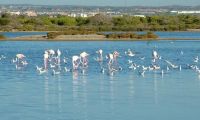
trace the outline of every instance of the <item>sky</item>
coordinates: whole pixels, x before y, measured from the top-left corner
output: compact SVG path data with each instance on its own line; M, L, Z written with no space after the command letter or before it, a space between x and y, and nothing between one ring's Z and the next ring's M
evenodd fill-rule
M200 0L0 0L0 4L26 4L43 5L76 5L93 6L157 6L174 5L184 5L193 6L200 5Z

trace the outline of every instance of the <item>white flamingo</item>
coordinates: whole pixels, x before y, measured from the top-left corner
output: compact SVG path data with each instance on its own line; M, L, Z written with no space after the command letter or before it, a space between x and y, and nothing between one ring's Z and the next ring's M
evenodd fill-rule
M60 71L56 71L53 69L52 71L54 72L51 74L56 75L60 74Z
M36 69L39 73L40 74L46 73L48 71L42 67L38 67L36 64Z
M48 67L48 63L49 55L47 51L46 50L43 56L44 64L44 69L47 69Z
M129 65L129 69L137 70L136 69L137 67L133 64L132 63L130 67Z
M144 71L148 70L149 67L142 66L142 70Z
M13 57L12 62L12 63L16 63L17 62L17 58L14 59Z
M26 61L22 61L22 63L21 61L22 65L28 65L28 62Z
M79 66L80 62L80 57L75 55L76 56L72 56L72 60L73 70L77 70Z
M66 67L64 67L64 68L66 72L70 72L72 70Z
M89 54L85 52L82 52L80 55L80 63L81 63L83 68L89 67L88 66L88 61L87 56L88 58Z
M134 62L132 60L128 60L128 64L132 64Z
M50 64L50 68L55 68L56 66L57 65Z
M99 55L98 56L95 60L99 62L102 62L103 60L103 51L104 50L100 49L97 51L95 52Z
M164 70L161 70L161 74L163 77L164 73Z
M113 54L109 54L105 57L110 60L108 62L109 65L113 64L114 58Z
M169 71L169 67L167 66L166 70L167 68L167 71Z
M134 52L132 52L129 48L126 52L125 50L125 55L130 56L128 57L132 57L135 56Z
M159 59L159 55L158 55L157 51L153 50L152 53L152 58L155 59Z
M60 60L61 52L58 48L57 53L57 58L56 56L57 60L57 64L60 65Z
M100 72L104 74L105 72L105 68L102 67Z
M140 73L139 74L143 76L144 77L145 76L145 72L147 71L143 70L138 72Z
M199 59L199 58L200 57L196 56L193 61L193 62L198 63Z
M66 65L67 63L68 58L64 57L63 61Z
M160 66L154 65L153 66L154 71L155 70L159 70L160 68Z

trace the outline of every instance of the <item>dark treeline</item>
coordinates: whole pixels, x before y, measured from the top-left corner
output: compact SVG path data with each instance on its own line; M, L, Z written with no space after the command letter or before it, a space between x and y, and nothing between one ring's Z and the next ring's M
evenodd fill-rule
M79 31L81 30L66 30L68 31L64 31L48 32L47 34L47 38L50 39L57 39L55 38L61 35L85 35L96 34L105 36L105 38L110 39L154 39L158 38L158 36L152 32L149 31L145 33L140 33L140 34L132 32L123 32L117 33L119 32L105 33L98 33L95 31L85 30Z
M50 39L55 39L57 36L62 35L84 35L93 34L97 34L96 31L86 30L87 29L81 30L70 29L70 30L65 31L61 31L57 32L59 31L53 32L48 32L47 34L47 38Z
M112 17L100 14L96 15L92 17L85 18L79 17L74 18L74 17L63 16L59 15L55 17L45 16L30 17L22 15L20 16L12 16L8 14L3 14L0 18L0 30L3 31L63 31L71 29L82 30L86 30L88 29L92 31L98 31L96 32L105 31L184 31L188 29L200 29L200 16L196 15L159 15L142 17L126 16Z
M104 35L107 37L105 38L112 39L154 39L158 38L158 36L152 32L148 32L143 34L139 34L131 32L127 32L123 33L113 33Z

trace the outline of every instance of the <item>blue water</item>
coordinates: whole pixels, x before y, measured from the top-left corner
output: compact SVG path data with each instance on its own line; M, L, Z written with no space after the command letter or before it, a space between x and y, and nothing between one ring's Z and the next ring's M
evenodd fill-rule
M200 38L200 32L186 32L182 31L184 32L155 32L155 34L156 34L161 38L193 38L197 39Z
M191 119L196 120L200 118L200 79L198 74L193 70L187 68L187 64L193 64L193 58L200 55L200 41L176 41L130 42L32 42L16 41L14 42L7 41L3 42L0 42L0 55L5 55L7 58L0 61L0 115L2 120L82 120L107 120L111 119L116 120L185 120ZM39 75L36 71L35 65L41 66L43 62L43 56L44 50L49 49L57 50L59 48L62 52L62 58L65 56L69 58L73 55L78 55L83 51L90 53L89 60L89 67L87 72L84 76L79 70L78 74L69 72L67 73L62 70L60 75L55 75L53 76L51 71L47 74ZM138 74L138 72L133 70L128 69L127 59L131 59L138 64L145 65L151 65L151 53L153 49L156 49L163 59L166 59L178 65L182 65L182 71L176 70L170 70L167 74L161 75L159 70L157 71L146 72L144 77ZM104 50L104 55L118 49L122 57L119 58L119 64L123 67L122 71L117 72L112 76L100 73L98 64L92 59L96 56L95 51L101 48ZM27 56L28 66L21 70L16 70L14 65L11 63L11 59L14 58L17 53L22 53ZM129 47L136 52L136 56L132 58L129 58L123 54ZM159 64L164 70L166 66L166 63L160 60ZM145 60L143 62L138 58L145 56ZM70 60L68 66L71 67ZM181 50L184 54L180 54ZM105 62L103 66L107 66ZM64 66L62 63L62 69Z
M24 36L38 35L45 35L48 33L46 32L1 32L1 34L2 34L9 38L19 37Z

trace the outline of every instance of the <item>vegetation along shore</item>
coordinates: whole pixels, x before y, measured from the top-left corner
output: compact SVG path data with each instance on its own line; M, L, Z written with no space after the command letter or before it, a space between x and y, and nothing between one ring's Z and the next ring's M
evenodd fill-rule
M112 17L107 15L99 14L96 15L91 17L72 17L59 15L55 16L49 16L43 15L34 17L30 17L25 15L18 15L20 16L10 15L6 13L1 15L0 20L0 31L65 31L71 29L81 30L84 29L88 29L99 32L106 31L185 31L189 29L191 30L200 29L200 16L198 15L155 15L142 17L130 16L126 15L122 16L114 16Z
M186 30L193 31L200 31L200 16L196 15L155 15L143 17L130 16L126 15L122 16L113 16L113 17L101 14L98 14L94 16L85 18L81 17L72 17L59 15L55 16L49 16L43 15L35 17L30 17L25 15L21 15L17 16L5 13L1 15L0 20L0 31L6 31L10 32L13 31L48 31L47 36L33 35L35 36L24 36L11 39L14 40L118 40L116 39L123 40L121 39L128 40L136 40L159 39L163 39L165 38L160 38L152 32L147 32L143 34L137 34L132 31L143 31L188 31ZM9 39L11 38L6 38L2 34L0 37L1 40ZM108 31L112 33L109 34L101 34ZM117 32L121 30L121 33ZM173 38L174 40L177 38Z

